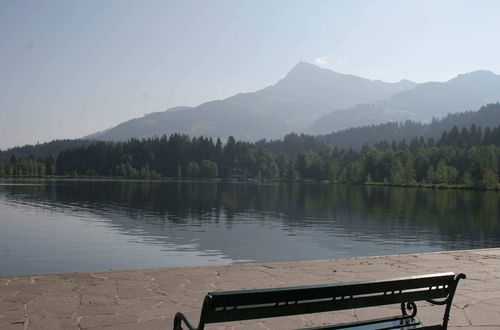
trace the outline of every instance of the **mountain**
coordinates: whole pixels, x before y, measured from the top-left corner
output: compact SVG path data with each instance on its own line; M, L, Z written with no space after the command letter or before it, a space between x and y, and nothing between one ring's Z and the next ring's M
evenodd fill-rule
M371 80L352 75L344 74L321 68L311 64L300 62L282 79L273 85L255 92L238 94L225 99L207 102L193 108L179 107L162 112L158 112L127 121L107 130L85 137L102 140L126 140L133 137L140 138L176 133L181 133L197 136L227 137L231 135L238 139L254 141L263 138L279 138L292 131L302 131L319 117L335 109L341 109L390 97L395 94L415 87L417 84L406 80L396 83L389 83L377 80Z
M359 149L366 144L371 145L383 141L392 141L399 142L404 139L409 143L411 139L420 137L439 139L444 131L451 131L455 125L460 131L464 127L469 129L474 124L479 131L479 126L484 132L488 128L500 127L500 103L486 105L477 111L468 111L449 115L439 120L436 119L429 123L425 124L416 121L392 122L342 130L331 134L315 136L302 134L291 133L278 140L267 141L262 139L255 143L255 147L272 150L277 153L283 152L293 160L298 154L312 151L317 152L323 150L330 149L332 144L345 149ZM94 140L75 139L77 140L55 140L50 142L34 145L27 145L0 151L0 162L8 162L12 154L18 159L29 157L37 158L51 156L56 158L61 151L88 146L97 142Z
M343 110L337 110L322 116L313 123L306 131L311 134L325 134L353 127L361 127L367 125L375 125L390 122L394 122L410 120L416 120L417 116L408 106L389 100L375 101L377 102L359 104Z
M430 120L434 117L441 117L451 113L477 109L486 104L500 101L500 76L488 71L481 70L465 74L462 74L446 82L431 82L420 85L410 90L403 91L394 95L390 98L392 101L404 104L414 111L420 120Z
M444 131L451 131L455 126L460 130L464 127L468 129L472 126L481 127L481 129L498 127L500 124L500 103L494 103L482 107L477 111L469 111L458 113L450 114L439 120L436 119L426 124L414 121L408 121L403 123L391 122L381 124L347 129L316 137L322 142L332 144L342 148L346 148L360 149L364 144L372 145L378 142L385 141L390 141L401 142L404 138L407 142L416 137L422 137L427 140L428 138L439 139Z
M156 112L148 114L141 118L133 119L120 124L112 128L83 137L83 139L108 140L126 140L132 137L147 137L157 135L156 132L161 130L163 125L162 120L163 116L167 113L172 113L174 118L176 113L179 111L184 111L192 109L192 107L182 106L170 108L163 112Z
M386 100L363 104L344 109L338 109L317 119L306 131L312 134L325 134L352 127L377 124L391 121L416 120L427 122L435 118L440 118L450 113L461 112L479 108L486 104L500 101L500 76L488 71L477 71L460 75L446 82L427 82L394 94Z

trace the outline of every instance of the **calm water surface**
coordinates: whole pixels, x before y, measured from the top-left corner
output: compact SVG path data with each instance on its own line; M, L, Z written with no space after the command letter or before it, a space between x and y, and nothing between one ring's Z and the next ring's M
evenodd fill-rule
M267 262L381 255L492 247L500 247L500 192L488 192L316 184L262 184L240 183L37 180L23 181L3 180L0 184L0 275L32 274L119 269L149 268L257 262Z

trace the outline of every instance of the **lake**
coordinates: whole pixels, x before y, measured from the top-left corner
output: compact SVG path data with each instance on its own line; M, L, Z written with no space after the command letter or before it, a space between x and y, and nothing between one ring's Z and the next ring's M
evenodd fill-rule
M0 180L0 275L10 275L209 265L240 263L309 260L496 247L500 246L500 192L321 184L257 184L253 183L74 180Z

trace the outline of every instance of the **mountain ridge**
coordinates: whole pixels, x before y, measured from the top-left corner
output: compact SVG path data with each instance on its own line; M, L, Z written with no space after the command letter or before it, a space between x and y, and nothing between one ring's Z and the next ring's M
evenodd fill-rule
M378 124L393 121L418 120L424 122L429 122L434 118L441 118L451 113L461 112L476 109L487 104L500 101L500 76L490 71L478 70L472 72L461 74L445 82L429 82L420 84L412 88L397 93L385 100L358 105L345 109L337 109L318 118L312 125L307 128L306 132L313 134L325 134L352 127Z
M371 102L389 97L396 93L418 85L406 79L396 83L389 83L378 80L371 80L353 75L340 73L300 61L287 75L276 83L254 92L240 93L221 100L210 101L175 113L168 111L155 113L156 119L150 115L129 120L102 132L86 137L120 141L133 137L140 138L173 133L183 133L191 135L219 136L224 137L231 135L237 138L251 141L263 138L278 138L292 131L302 131L318 117L335 109L348 107L364 102Z
M288 134L278 140L269 141L263 140L256 141L256 145L265 148L271 147L274 152L285 152L278 146L286 146L292 142L296 147L293 155L303 152L318 151L327 144L346 149L359 149L365 145L372 145L382 141L399 142L406 138L407 143L412 139L421 137L438 139L443 131L450 130L455 126L460 130L474 125L479 129L493 128L500 125L500 103L485 105L478 110L451 114L439 120L434 120L428 124L412 121L402 122L391 122L355 128L351 128L326 135L299 135L295 133ZM0 161L8 162L13 155L18 159L30 157L34 159L51 156L55 159L61 151L89 146L93 144L105 143L97 140L81 139L74 140L56 140L40 144L19 146L5 150L0 150ZM292 141L303 138L303 143L296 143Z
M359 149L365 145L373 145L382 141L395 142L400 142L404 140L409 143L411 139L422 137L425 139L431 138L435 140L439 139L444 131L449 131L456 127L460 130L474 126L478 129L494 128L500 125L500 102L483 106L478 110L461 112L450 114L438 120L434 119L429 123L424 123L416 121L396 122L390 122L367 126L346 129L325 135L321 135L315 136L321 141L332 144L341 148L347 148Z

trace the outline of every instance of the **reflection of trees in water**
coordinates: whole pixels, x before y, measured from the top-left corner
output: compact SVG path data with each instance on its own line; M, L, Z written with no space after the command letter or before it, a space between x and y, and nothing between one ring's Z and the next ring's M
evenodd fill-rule
M284 226L298 229L311 225L319 229L323 226L326 230L333 226L364 235L383 235L380 228L388 232L405 230L408 235L424 230L434 229L434 234L446 237L445 241L469 240L474 241L485 240L496 243L500 242L500 193L488 191L446 190L368 186L316 184L268 184L201 182L108 181L46 181L41 185L0 185L0 193L13 198L37 203L92 208L122 214L139 221L200 225L220 222L222 216L229 227L236 215L247 214L272 215L273 220L283 221ZM310 218L323 220L311 223Z

